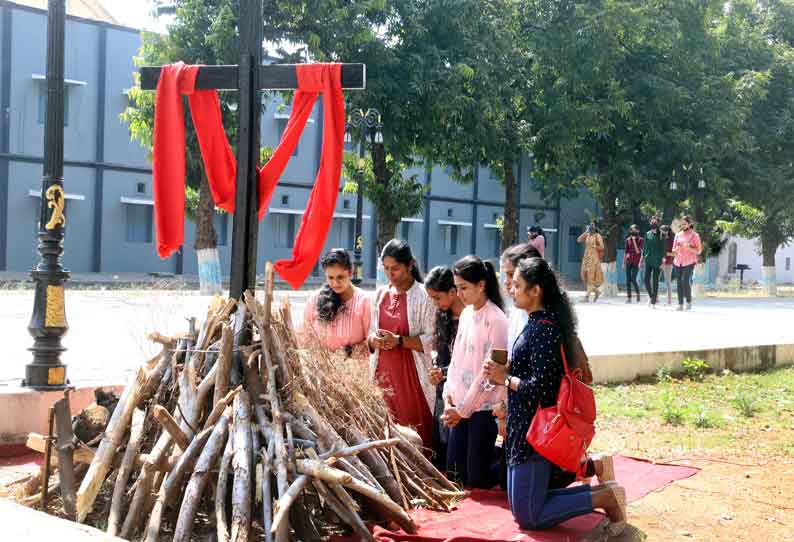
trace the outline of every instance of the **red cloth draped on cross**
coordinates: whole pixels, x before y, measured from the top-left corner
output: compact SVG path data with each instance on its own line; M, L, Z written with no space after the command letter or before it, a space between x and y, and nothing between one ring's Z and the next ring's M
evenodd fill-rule
M162 67L158 83L155 108L153 159L154 206L158 255L165 259L184 243L185 133L182 94L187 96L213 198L217 207L233 214L235 201L236 161L223 129L218 96L216 90L195 90L195 82L200 66L177 63ZM294 96L291 114L282 138L268 163L258 170L259 220L263 218L279 179L302 133L318 95L322 92L324 117L322 151L319 170L296 238L291 259L276 261L275 270L294 288L298 288L310 273L322 250L333 217L342 165L345 118L340 64L308 64L296 66L298 88Z

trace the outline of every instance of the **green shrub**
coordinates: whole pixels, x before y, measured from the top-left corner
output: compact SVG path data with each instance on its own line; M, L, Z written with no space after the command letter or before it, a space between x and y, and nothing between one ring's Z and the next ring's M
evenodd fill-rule
M665 393L662 398L662 418L665 424L676 426L681 425L684 420L684 411L677 398L673 397L669 393Z
M701 381L705 375L709 372L710 368L708 364L704 360L688 358L682 361L682 365L684 372L690 380Z
M710 414L705 408L700 408L697 412L695 416L694 421L695 426L701 429L707 429L715 427L716 423Z
M753 417L758 410L758 406L756 398L742 391L738 391L733 400L734 405L740 413L742 415L748 418Z
M656 374L657 380L662 383L666 382L670 382L672 379L672 374L669 368L665 367L658 367Z

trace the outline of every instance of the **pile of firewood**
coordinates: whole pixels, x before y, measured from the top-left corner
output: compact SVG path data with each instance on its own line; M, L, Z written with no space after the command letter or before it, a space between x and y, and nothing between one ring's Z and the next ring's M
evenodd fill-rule
M75 520L89 522L123 538L153 541L162 538L183 541L199 538L197 530L215 530L219 541L244 541L254 537L277 541L322 539L332 532L354 531L364 540L373 540L365 520L395 525L410 533L416 528L407 510L418 506L448 511L464 494L435 469L416 442L415 433L392 422L380 389L371 382L361 360L340 356L318 348L300 349L292 326L289 303L271 310L272 289L261 302L247 292L243 301L215 299L199 331L179 337L150 336L163 350L138 370L121 395L96 449L75 453L75 462L90 462L76 493Z

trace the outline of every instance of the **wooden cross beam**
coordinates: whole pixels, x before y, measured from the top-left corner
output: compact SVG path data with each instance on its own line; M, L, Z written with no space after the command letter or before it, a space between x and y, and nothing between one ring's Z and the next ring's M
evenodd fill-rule
M213 65L202 67L196 77L195 89L238 90L239 70L238 65ZM297 78L294 64L275 64L259 66L259 89L278 90L289 90L297 88ZM352 63L342 65L342 89L360 90L365 88L366 69L364 64ZM161 68L156 66L140 68L140 80L141 88L145 90L152 90L156 89Z
M245 289L255 289L258 225L257 168L259 164L261 103L258 97L258 91L263 89L276 90L298 89L295 65L262 65L262 41L263 19L262 0L241 0L238 26L240 33L240 61L238 65L202 66L197 74L196 89L234 90L239 92L238 122L237 169L230 280L230 297L240 299ZM365 89L365 66L361 64L342 64L342 86L346 89ZM156 89L161 67L142 67L140 71L141 88L147 90Z

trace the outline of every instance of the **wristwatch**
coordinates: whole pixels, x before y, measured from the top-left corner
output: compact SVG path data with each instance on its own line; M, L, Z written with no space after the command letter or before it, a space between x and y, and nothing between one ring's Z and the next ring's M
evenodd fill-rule
M401 347L403 347L403 341L404 337L403 336L399 336L398 339L398 345Z
M510 388L510 384L511 380L512 377L508 375L505 379L504 383L505 387Z

